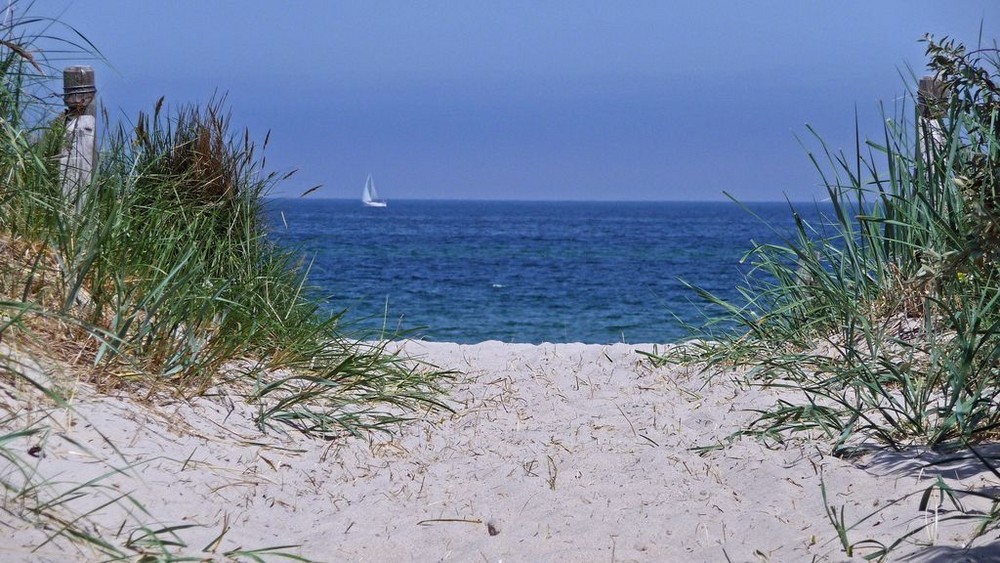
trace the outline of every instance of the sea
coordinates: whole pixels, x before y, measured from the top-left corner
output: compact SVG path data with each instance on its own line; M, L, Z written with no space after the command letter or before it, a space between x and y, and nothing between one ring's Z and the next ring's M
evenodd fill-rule
M693 337L717 311L707 307L688 285L697 286L736 303L752 265L743 259L754 243L785 244L794 225L790 203L676 202L551 202L392 200L386 208L366 208L357 200L277 198L265 202L272 240L301 254L309 268L308 279L315 297L323 299L330 314L341 313L346 330L393 339L401 335L435 341L470 343L492 340L516 343L569 342L596 343L669 343ZM794 204L795 210L808 221L818 221L827 210L819 203Z

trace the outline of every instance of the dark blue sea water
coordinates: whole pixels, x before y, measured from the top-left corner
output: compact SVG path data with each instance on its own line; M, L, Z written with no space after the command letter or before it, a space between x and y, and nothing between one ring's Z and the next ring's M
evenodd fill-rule
M680 279L733 299L748 267L739 263L753 241L782 241L771 228L734 203L676 203L413 201L394 200L384 209L365 208L359 201L295 199L277 199L267 202L275 241L297 249L313 260L309 281L330 299L331 310L349 309L346 316L364 327L411 330L429 340L469 343L493 339L509 342L671 342L690 336L684 325L702 323L695 296ZM747 207L781 231L792 226L788 203L754 203ZM801 205L803 211L816 210L814 205Z

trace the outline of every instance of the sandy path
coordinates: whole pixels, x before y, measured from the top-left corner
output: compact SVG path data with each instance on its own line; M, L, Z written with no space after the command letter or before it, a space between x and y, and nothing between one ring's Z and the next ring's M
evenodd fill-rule
M850 524L892 500L926 489L935 476L908 457L881 452L848 462L825 454L826 445L800 440L772 450L749 438L700 456L692 447L717 443L754 417L746 410L774 403L771 392L738 389L723 373L706 386L700 375L678 367L654 368L629 346L509 345L491 342L471 346L410 342L406 352L466 374L451 391L455 413L434 413L424 421L404 426L397 438L324 442L293 435L261 435L250 421L251 407L217 397L145 408L125 400L82 396L76 400L79 416L60 411L39 420L52 428L36 467L41 474L75 483L107 474L109 466L130 468L101 479L96 498L131 492L161 522L199 525L177 532L191 554L299 543L294 552L321 561L721 561L795 561L847 559L822 506L821 474L833 506L844 507ZM889 507L849 534L852 542L871 537L887 542L923 521L916 496ZM52 544L31 555L20 546L37 543L42 531L19 529L0 560L67 560ZM952 561L967 529L940 528L913 536L916 541L934 537L941 547L923 552L919 560ZM98 520L114 531L128 518L115 506L100 509ZM962 485L989 483L989 474L963 461ZM963 554L970 561L1000 561L1000 552L986 547Z

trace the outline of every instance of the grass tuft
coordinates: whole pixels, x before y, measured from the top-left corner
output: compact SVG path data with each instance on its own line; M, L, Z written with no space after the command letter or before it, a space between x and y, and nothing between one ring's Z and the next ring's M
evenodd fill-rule
M1000 438L1000 87L1000 50L994 47L969 50L951 38L925 37L929 69L936 81L925 81L918 94L910 94L888 113L879 139L863 141L857 127L853 154L833 153L812 130L820 149L808 155L822 176L829 201L820 224L808 224L790 205L797 229L783 244L756 245L745 257L754 267L740 291L743 302L729 302L698 288L693 289L725 321L739 327L731 333L705 335L672 359L705 361L707 365L747 364L751 385L782 389L781 399L743 432L778 440L802 432L829 440L835 454L848 455L858 444L874 440L896 450L918 445L937 449L968 448ZM848 555L863 546L874 549L872 558L884 557L900 543L848 542L845 512L828 506L828 514ZM983 518L983 530L997 528L1000 517L995 510ZM955 501L950 518L967 518L971 514ZM935 488L946 498L957 498L942 481Z
M119 125L104 137L92 180L70 194L64 193L59 155L64 137L64 110L45 101L55 97L48 76L61 76L33 46L34 40L57 41L50 28L57 25L69 30L64 49L99 56L94 47L73 29L44 18L24 16L0 32L0 386L32 389L56 408L71 408L56 384L38 375L27 360L31 351L82 374L84 383L146 397L165 393L187 398L222 388L255 405L260 429L292 428L311 437L333 440L375 432L392 432L398 423L444 407L438 386L449 374L389 351L380 335L354 333L314 297L303 259L269 240L262 199L284 176L266 170L264 157L248 131L233 132L224 99L171 109L162 98L130 125ZM48 533L34 550L66 549L88 559L182 560L190 550L181 537L188 526L158 524L136 499L103 486L104 477L80 484L48 482L36 475L28 453L13 446L48 432L15 408L0 420L0 484L6 489L0 510ZM229 560L303 560L290 546L221 549L228 523L220 536L191 560L218 555ZM123 510L129 515L119 532L99 528L91 517L108 506Z

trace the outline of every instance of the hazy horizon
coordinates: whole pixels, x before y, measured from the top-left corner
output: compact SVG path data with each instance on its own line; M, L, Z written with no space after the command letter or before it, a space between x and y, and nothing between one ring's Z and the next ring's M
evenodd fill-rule
M390 204L394 202L466 202L529 203L617 203L640 204L647 203L651 204L668 203L728 203L772 204L785 203L798 204L829 203L829 197L817 200L753 199L740 199L735 201L724 196L720 199L661 199L657 200L643 199L627 200L623 199L504 199L478 198L474 197L458 198L445 197L399 198L388 200ZM356 202L361 206L360 198L353 198L345 196L329 196L312 193L305 196L287 193L268 193L263 196L269 199L310 199L349 202ZM377 213L380 211L371 211Z

